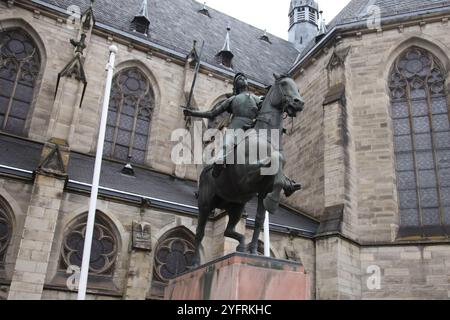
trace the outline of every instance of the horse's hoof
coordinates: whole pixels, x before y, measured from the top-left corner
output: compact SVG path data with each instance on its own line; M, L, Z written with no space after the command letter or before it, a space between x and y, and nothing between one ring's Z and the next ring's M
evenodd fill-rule
M256 247L254 248L255 247L251 247L248 249L248 253L254 255L258 255L257 249Z
M246 251L246 246L239 245L238 247L237 245L236 251L241 253L245 253Z

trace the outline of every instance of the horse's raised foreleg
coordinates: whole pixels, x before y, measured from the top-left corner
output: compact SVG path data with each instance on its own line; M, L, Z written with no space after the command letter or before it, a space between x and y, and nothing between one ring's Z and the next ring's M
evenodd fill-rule
M255 225L252 240L249 246L249 250L251 254L257 254L258 243L260 232L262 228L264 223L265 215L266 210L264 206L264 196L260 195L258 196L258 200L257 213L255 219Z
M238 247L236 248L237 252L245 252L246 247L245 242L245 236L235 231L236 226L239 222L242 216L243 210L246 205L238 204L230 204L227 209L228 214L229 218L228 224L225 231L224 236L237 240L239 243Z

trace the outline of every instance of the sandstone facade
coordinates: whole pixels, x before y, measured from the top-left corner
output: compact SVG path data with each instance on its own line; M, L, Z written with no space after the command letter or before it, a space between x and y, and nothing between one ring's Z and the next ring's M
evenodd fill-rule
M307 56L291 71L305 101L305 109L298 118L286 123L285 150L287 161L286 174L303 184L303 191L284 201L288 206L321 223L315 237L307 237L294 232L271 232L271 249L274 257L281 259L292 258L288 252L293 252L303 263L312 285L311 298L323 299L450 299L450 244L448 236L399 238L400 222L392 120L388 81L394 61L408 48L416 46L429 51L440 60L446 71L447 94L449 92L450 44L448 14L438 13L421 18L410 17L406 22L388 22L380 29L343 29L329 35L325 42ZM41 70L26 127L24 140L40 142L43 147L42 161L48 154L45 150L52 138L67 142L71 152L94 155L95 151L109 45L114 44L119 48L115 72L136 66L148 77L155 94L155 108L151 124L150 139L143 167L182 179L196 182L198 168L194 166L178 167L171 161L171 132L186 125L180 106L185 104L194 69L182 59L94 27L89 30L84 65L88 82L81 109L78 108L83 87L76 78L64 78L56 91L57 76L74 54L68 39L78 39L81 31L69 27L64 15L34 6L28 2L0 1L0 30L20 28L32 37L41 54ZM67 275L60 265L67 227L88 211L89 195L66 188L69 153L62 152L63 167L60 172L37 171L32 179L0 174L0 203L12 216L13 233L0 270L0 299L75 299L76 293L66 285ZM196 215L160 209L109 197L102 197L98 204L99 215L114 227L117 237L117 259L108 277L96 279L88 291L88 299L160 299L162 291L154 277L155 256L159 244L172 229L195 235ZM232 91L232 77L225 72L201 68L194 97L195 106L208 110ZM202 261L207 262L233 252L236 242L221 237L228 219L222 214L216 214L208 223L202 250ZM133 224L136 220L150 225L151 243L150 250L133 247ZM244 218L238 226L250 238L252 229ZM262 86L253 85L252 90L259 95L266 91Z

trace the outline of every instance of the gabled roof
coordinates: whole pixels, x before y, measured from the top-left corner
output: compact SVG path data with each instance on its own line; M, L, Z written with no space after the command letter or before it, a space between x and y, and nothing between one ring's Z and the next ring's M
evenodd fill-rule
M329 29L335 26L349 23L360 22L368 19L373 15L373 11L369 11L370 6L376 6L380 8L381 16L382 18L391 17L402 14L413 14L418 11L422 11L428 9L436 9L450 5L450 0L371 0L353 0L329 23Z
M264 31L231 17L212 8L208 8L210 17L199 12L203 8L203 4L193 0L148 0L148 14L151 22L148 37L131 31L130 24L142 4L142 0L96 0L93 7L97 22L145 39L165 47L186 55L191 51L193 40L205 41L205 45L202 60L214 66L230 71L219 64L215 56L223 46L224 33L229 25L231 29L231 36L234 56L233 67L235 72L243 72L251 79L268 86L273 83L272 73L286 73L292 66L298 54L293 44L273 35L269 35L271 43L261 40ZM71 5L78 5L83 13L88 7L91 1L87 0L40 0L35 3L44 3L55 6L65 10Z

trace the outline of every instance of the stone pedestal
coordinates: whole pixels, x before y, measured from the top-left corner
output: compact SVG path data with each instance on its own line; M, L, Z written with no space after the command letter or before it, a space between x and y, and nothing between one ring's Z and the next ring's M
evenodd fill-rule
M189 272L171 281L165 291L165 300L310 300L310 279L301 263L238 253L233 253Z

